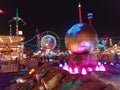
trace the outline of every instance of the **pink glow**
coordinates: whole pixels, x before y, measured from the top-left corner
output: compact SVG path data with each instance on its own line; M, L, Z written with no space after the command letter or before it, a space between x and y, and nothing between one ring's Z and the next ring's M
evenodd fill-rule
M96 66L96 69L94 70L99 71L106 71L105 67L101 64L102 65Z
M75 74L79 73L77 66L76 68L75 66L74 71Z
M101 64L99 67L100 71L106 71L105 67Z
M67 64L66 62L64 66L60 65L58 66L61 67L62 67L62 69L67 71L71 74L76 74L81 73L79 74L86 75L88 73L86 72L90 72L94 71L94 68L90 67L85 68L84 69L82 65L78 67L79 66L70 67L72 66L67 65ZM106 69L103 64L98 64L100 65L96 65L95 70L96 71L106 71ZM86 65L90 65L89 64L86 60L86 62L84 62L84 65L86 63ZM74 65L73 61L72 64ZM92 63L93 63L93 62L92 61ZM79 69L79 67L80 67L80 68Z
M4 13L3 10L0 10L0 14L3 14Z
M73 74L74 72L73 73L71 66L69 69L69 73Z
M96 66L95 71L100 71L98 66Z
M88 71L90 71L90 72L94 70L90 67L88 67Z
M63 70L67 70L68 71L69 70L68 65L64 65L66 66L63 66Z
M73 53L74 52L81 53L85 51L88 51L88 48L86 47L81 47L79 46L78 48L74 49Z
M84 75L88 74L87 73L85 69L86 68L82 68L82 73L80 74Z

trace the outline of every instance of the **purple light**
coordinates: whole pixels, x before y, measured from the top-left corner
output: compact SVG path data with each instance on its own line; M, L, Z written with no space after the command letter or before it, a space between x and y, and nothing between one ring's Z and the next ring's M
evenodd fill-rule
M110 65L114 65L115 64L111 62Z

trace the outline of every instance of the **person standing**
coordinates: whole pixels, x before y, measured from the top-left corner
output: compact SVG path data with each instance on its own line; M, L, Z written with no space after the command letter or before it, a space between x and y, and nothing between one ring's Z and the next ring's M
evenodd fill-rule
M117 53L115 53L114 58L116 64L120 63L119 62L119 57Z

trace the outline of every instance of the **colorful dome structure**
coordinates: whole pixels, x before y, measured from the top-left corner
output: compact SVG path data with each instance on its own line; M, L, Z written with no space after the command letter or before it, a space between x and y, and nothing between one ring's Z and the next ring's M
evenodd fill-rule
M83 23L79 23L74 25L67 31L65 38L65 44L68 49L72 52L77 54L89 52L95 48L98 40L97 34L94 28L90 25L88 25Z
M79 17L80 21L79 23L72 26L67 32L65 36L65 42L66 48L72 52L72 54L68 62L68 65L63 66L63 69L68 71L73 74L76 73L86 74L88 72L92 71L96 71L99 66L100 71L102 66L102 70L105 71L105 69L103 65L101 66L98 65L96 60L93 54L92 53L93 51L96 47L96 45L98 41L98 36L96 31L92 25L92 13L90 13L88 14L89 24L82 23L81 10L81 6L79 3L78 7L79 11Z

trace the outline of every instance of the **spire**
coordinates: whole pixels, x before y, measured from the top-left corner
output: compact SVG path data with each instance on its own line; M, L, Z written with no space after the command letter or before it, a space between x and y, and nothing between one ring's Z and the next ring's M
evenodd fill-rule
M16 34L18 37L18 32L19 34L18 29L18 24L19 20L17 19L19 19L18 14L18 8L16 8Z
M80 1L78 6L79 14L79 22L82 23L82 13Z
M88 13L87 15L88 17L90 27L91 25L92 27L92 25L93 13Z
M11 24L9 25L10 29L10 37L12 34L12 25Z

